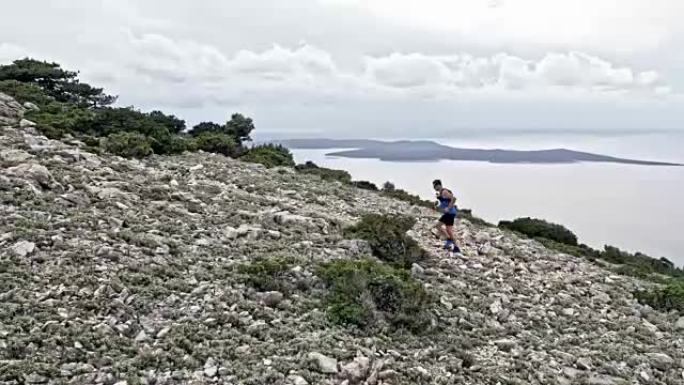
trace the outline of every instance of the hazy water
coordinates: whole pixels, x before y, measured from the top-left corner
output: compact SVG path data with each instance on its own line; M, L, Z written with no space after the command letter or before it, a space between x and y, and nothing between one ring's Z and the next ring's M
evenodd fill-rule
M439 178L456 193L461 207L472 208L475 214L491 222L525 216L537 217L563 224L575 232L582 242L597 247L609 244L631 251L641 251L653 256L664 256L684 266L684 167L661 167L615 164L588 163L566 164L493 164L481 162L448 161L432 162L388 162L371 159L350 159L324 156L330 150L294 150L297 162L311 160L323 166L348 170L357 180L367 180L380 184L389 179L399 187L432 199L431 180ZM536 149L561 147L610 155L642 159L684 162L684 135L678 134L607 136L564 135L553 138L536 135L434 139L439 142L455 146L481 148Z

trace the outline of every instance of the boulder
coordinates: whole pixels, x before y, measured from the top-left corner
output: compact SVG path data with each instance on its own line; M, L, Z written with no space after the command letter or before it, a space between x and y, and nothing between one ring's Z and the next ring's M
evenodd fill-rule
M284 297L283 293L282 293L278 291L269 291L271 292L266 292L262 294L261 299L262 303L267 306L270 307L274 307L278 305L279 303L283 301Z
M21 119L19 123L19 125L21 128L34 127L36 126L36 123L26 119Z
M682 331L684 331L684 316L682 316L675 322L674 326L675 330Z
M674 361L671 357L666 354L662 353L646 353L645 355L648 359L652 367L660 370L665 371L669 369L674 365Z
M20 121L23 116L25 109L18 102L8 95L0 92L0 124L6 124L11 125L15 124Z
M22 150L14 149L8 149L0 151L0 159L7 162L14 163L19 163L24 162L34 157L33 155L26 152Z
M35 249L35 244L31 242L25 241L21 241L14 244L10 249L15 256L23 258L33 253Z
M36 104L29 102L25 102L23 105L24 108L30 110L39 111L40 109Z
M53 182L53 177L45 166L35 163L23 163L17 166L12 167L7 170L8 173L17 177L35 182L42 187L49 188Z
M320 353L316 352L312 352L308 354L308 359L316 365L316 369L321 373L332 374L338 373L337 360L333 358L328 357Z
M359 381L367 376L370 365L370 360L366 357L357 357L351 362L341 366L341 373L343 377L354 383Z

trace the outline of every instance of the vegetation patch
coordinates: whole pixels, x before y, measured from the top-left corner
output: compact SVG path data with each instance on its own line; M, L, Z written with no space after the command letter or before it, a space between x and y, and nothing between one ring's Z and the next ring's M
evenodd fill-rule
M361 189L373 191L379 191L378 187L374 183L367 181L353 181L352 184L355 187Z
M247 162L258 163L263 165L269 168L281 166L286 167L291 167L296 166L291 152L287 148L281 145L271 144L263 144L265 145L260 145L250 148L240 159Z
M104 146L107 151L113 154L129 158L142 158L151 155L153 152L150 139L141 134L132 132L118 132L110 135L105 141Z
M668 312L673 310L681 312L684 312L684 280L680 279L669 283L661 287L647 291L636 292L635 296L641 303L646 304L656 309Z
M324 282L329 290L326 300L328 318L333 322L342 325L354 325L362 329L371 329L385 325L395 328L418 331L429 325L428 308L431 299L420 283L413 279L407 271L392 267L372 258L365 258L358 260L341 259L322 265L318 270L318 275Z
M49 138L58 139L68 134L80 138L110 138L105 141L90 140L92 144L121 156L141 157L153 154L178 154L183 152L200 150L217 153L236 158L245 152L244 142L251 140L250 135L254 128L252 119L236 113L224 124L205 122L198 124L186 133L186 124L184 120L160 111L143 112L131 107L119 108L111 107L117 97L105 93L103 89L81 82L77 72L63 69L59 64L26 58L7 65L0 65L0 91L13 97L22 103L29 102L37 106L26 113L26 118L36 123L36 128Z
M231 157L236 157L241 153L241 149L233 137L225 134L217 132L206 132L201 134L200 134L194 138L194 148L207 152L220 154Z
M292 277L291 270L294 265L294 261L292 258L280 257L271 257L257 260L244 264L238 266L238 273L242 275L245 282L259 291L279 291L284 293L288 293L294 290L298 285L297 280Z
M351 184L352 179L350 174L347 171L331 169L323 167L320 167L313 162L308 161L304 164L295 165L295 169L299 172L303 174L310 174L319 176L322 179L328 181L338 181L344 184Z
M415 224L415 219L407 216L369 214L362 217L361 222L345 230L347 236L365 240L369 243L374 255L380 259L398 267L410 268L412 264L421 261L426 255L426 251L421 248L417 242L406 234Z
M512 221L502 221L499 223L499 227L507 229L521 233L533 238L540 237L552 240L564 244L574 246L578 246L577 236L570 230L560 225L548 222L544 220L531 218L527 217L528 218L519 218Z

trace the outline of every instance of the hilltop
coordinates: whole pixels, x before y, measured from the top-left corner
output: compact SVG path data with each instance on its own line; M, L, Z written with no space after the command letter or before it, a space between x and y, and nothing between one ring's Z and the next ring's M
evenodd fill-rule
M143 159L127 159L103 153L68 135L58 141L46 138L22 118L25 107L0 94L0 280L0 383L147 384L518 384L681 384L684 380L684 322L676 312L664 313L639 303L631 293L654 285L616 274L604 266L547 248L538 242L486 224L460 218L456 230L466 256L461 260L440 251L428 234L436 215L431 210L338 182L332 182L285 167L270 168L200 151L170 156L152 155ZM378 314L378 327L370 329L333 322L329 300L334 261L356 261L375 252L373 241L359 239L347 229L370 213L414 218L407 236L426 252L402 273L382 261L369 263L378 272L381 292L407 295L389 298L389 308L380 308L373 298L360 297L378 313L389 313L386 323ZM411 293L424 293L419 314L397 314L407 319L391 318L392 306L401 308ZM415 316L424 324L422 331L393 325L411 321Z

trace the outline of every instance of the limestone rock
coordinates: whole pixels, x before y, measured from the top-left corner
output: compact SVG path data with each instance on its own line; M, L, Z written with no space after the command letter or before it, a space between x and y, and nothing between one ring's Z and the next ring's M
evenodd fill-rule
M39 111L40 109L38 106L33 103L29 102L25 102L23 105L23 107L29 110Z
M675 329L680 331L684 330L684 316L683 316L679 318L674 325L674 327Z
M368 373L370 366L370 360L365 357L356 357L354 361L341 366L341 375L345 378L354 383L366 377Z
M650 362L653 367L663 371L667 370L674 365L674 361L671 357L666 354L662 353L646 353L645 355L647 356Z
M284 297L283 293L282 293L278 291L271 291L262 294L262 302L267 306L272 307L276 306L281 302L283 301Z
M10 168L6 171L12 175L34 182L43 187L49 187L52 185L53 177L46 167L37 163L23 163L21 164Z
M313 352L308 354L308 359L316 365L317 370L322 373L326 373L331 374L338 373L337 360L329 357L317 352Z
M36 245L32 242L26 241L21 241L14 244L11 248L11 252L16 256L22 258L27 256L33 253Z

